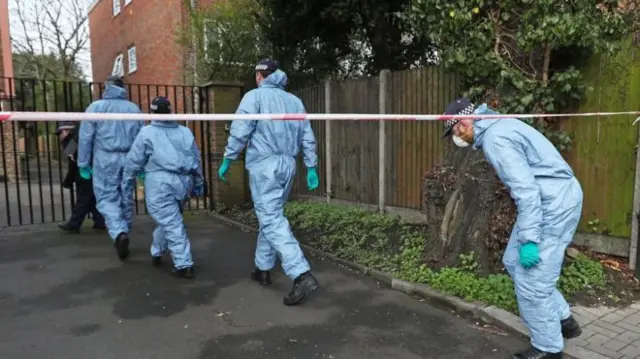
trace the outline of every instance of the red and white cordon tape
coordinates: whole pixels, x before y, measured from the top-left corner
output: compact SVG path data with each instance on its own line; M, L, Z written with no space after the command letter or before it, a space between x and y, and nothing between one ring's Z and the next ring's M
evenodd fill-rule
M618 116L629 115L640 116L639 111L628 111L626 112L603 112L559 114L499 114L477 115L424 115L414 114L410 115L398 114L372 114L334 113L280 114L151 114L141 113L137 114L129 113L103 113L67 112L0 112L0 122L9 121L75 121L98 120L117 120L204 121L256 120L311 120L382 121L441 121L451 119L520 119L543 118L578 117ZM639 116L633 123L640 121Z

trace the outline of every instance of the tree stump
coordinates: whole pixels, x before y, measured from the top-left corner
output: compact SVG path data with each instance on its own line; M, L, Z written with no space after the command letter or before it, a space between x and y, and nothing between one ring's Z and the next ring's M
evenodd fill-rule
M426 174L423 183L423 209L426 213L428 228L428 243L425 249L425 261L432 268L457 265L459 255L474 251L478 260L480 275L502 270L501 257L509 237L516 215L515 206L507 190L498 178L494 170L486 160L482 151L469 148L458 148L448 143L444 161Z

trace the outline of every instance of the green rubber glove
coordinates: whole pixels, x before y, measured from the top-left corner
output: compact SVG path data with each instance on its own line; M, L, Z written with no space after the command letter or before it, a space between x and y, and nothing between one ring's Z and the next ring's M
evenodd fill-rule
M82 178L86 180L90 179L92 175L92 171L91 167L80 167L79 169L79 173Z
M533 267L537 265L540 261L539 250L537 244L532 242L527 242L520 247L520 263L524 269L528 269Z
M227 182L227 180L225 177L226 174L228 170L231 160L225 157L218 171L218 175L221 180L225 182Z
M315 167L312 167L307 169L307 182L308 190L311 191L316 189L319 185L319 180L317 172Z

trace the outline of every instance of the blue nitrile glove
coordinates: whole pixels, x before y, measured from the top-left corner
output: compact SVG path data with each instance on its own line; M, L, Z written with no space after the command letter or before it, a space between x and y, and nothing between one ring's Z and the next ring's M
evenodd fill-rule
M92 170L91 167L80 167L79 169L79 173L82 178L86 180L90 179L92 174Z
M307 182L308 190L312 191L316 189L317 188L319 184L319 180L317 172L315 167L312 167L307 169Z
M520 263L524 269L528 269L537 265L540 261L539 250L537 244L532 242L527 242L520 247Z
M145 174L146 173L142 172L137 176L138 180L144 181L145 179Z
M227 173L231 160L225 157L218 171L218 175L220 179L226 182L227 182L225 175Z

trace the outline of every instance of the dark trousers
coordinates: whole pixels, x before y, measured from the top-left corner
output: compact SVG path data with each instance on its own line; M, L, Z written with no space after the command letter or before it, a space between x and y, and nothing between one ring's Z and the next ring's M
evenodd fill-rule
M80 228L88 213L92 213L92 218L94 223L94 227L99 227L103 228L105 225L105 221L103 217L96 208L96 200L93 191L92 181L84 179L77 175L75 182L76 186L76 203L71 217L69 220L68 225L73 228Z

